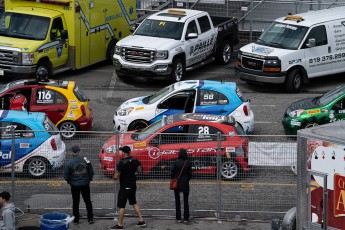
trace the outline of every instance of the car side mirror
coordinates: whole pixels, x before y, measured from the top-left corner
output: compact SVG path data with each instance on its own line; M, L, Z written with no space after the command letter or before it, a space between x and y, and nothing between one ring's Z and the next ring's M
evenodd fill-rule
M305 45L309 48L311 48L316 46L316 42L314 38L311 38L307 41L309 42Z
M61 38L64 40L68 39L68 31L66 30L61 30Z
M187 36L187 40L192 39L198 38L198 34L196 33L189 33Z

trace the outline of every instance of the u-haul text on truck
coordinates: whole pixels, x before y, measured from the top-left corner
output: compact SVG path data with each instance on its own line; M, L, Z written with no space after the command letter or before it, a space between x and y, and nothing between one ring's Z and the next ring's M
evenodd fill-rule
M21 74L35 74L39 68L45 68L51 76L62 71L79 69L107 59L112 60L113 55L116 42L130 34L132 26L135 22L136 16L135 0L100 0L96 1L88 0L5 0L5 5L6 11L2 16L0 22L0 76L8 73Z
M337 7L335 8L309 12L296 15L289 15L275 20L263 33L256 42L252 43L240 48L237 61L238 65L235 69L237 75L243 80L249 83L263 83L284 84L287 91L293 93L299 91L303 83L307 83L310 78L345 72L345 7Z

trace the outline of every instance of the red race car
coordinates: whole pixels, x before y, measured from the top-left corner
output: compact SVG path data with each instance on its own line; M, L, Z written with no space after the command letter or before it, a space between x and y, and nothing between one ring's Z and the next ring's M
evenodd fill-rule
M165 117L161 120L156 122L139 132L121 133L112 137L105 142L100 152L101 170L106 174L113 174L117 161L122 158L122 154L117 155L119 147L128 145L132 150L131 155L142 162L143 170L144 174L154 173L152 175L169 175L172 164L176 159L180 148L185 148L188 153L188 157L192 164L193 174L206 175L216 175L217 171L217 154L221 160L219 168L222 178L227 179L235 178L241 172L245 172L249 171L248 158L248 141L243 130L232 117L206 114L191 114L178 114ZM219 153L218 153L219 137L221 146ZM117 141L121 144L118 147Z

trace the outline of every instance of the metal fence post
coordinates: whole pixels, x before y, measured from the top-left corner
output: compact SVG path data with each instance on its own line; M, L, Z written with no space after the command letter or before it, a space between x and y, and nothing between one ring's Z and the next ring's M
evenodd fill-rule
M251 0L250 7L251 5L250 16L250 44L252 41L252 29L253 15L253 9L254 11L253 4L253 0Z
M118 181L115 182L114 191L114 205L115 215L114 219L116 222L118 214L117 205L118 197L119 183ZM115 157L115 162L118 163L120 159L119 158L119 153L120 137L120 132L117 130L115 130L116 140ZM115 163L114 167L115 171L114 172L118 169L116 167L117 165Z
M11 138L11 181L12 179L11 186L12 200L15 204L15 153L15 133L14 126L10 126Z
M219 221L221 209L221 176L220 172L221 168L221 134L219 131L217 134L217 186L218 184L217 188L216 205L217 203L216 212L216 216L218 220Z

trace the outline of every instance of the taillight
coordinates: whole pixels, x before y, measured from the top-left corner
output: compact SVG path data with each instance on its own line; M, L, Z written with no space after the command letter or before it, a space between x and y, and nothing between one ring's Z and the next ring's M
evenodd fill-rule
M243 106L243 111L246 116L248 116L248 109L246 105Z
M53 150L57 150L57 145L55 139L53 139L55 138L51 139L51 146Z
M85 106L83 105L82 104L80 108L82 113L85 117L86 113Z

